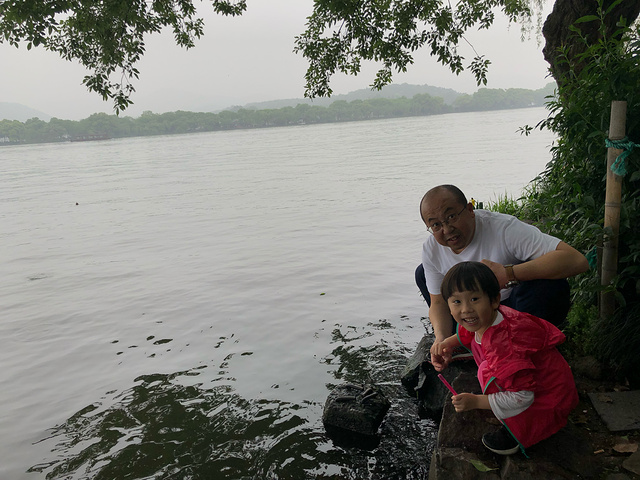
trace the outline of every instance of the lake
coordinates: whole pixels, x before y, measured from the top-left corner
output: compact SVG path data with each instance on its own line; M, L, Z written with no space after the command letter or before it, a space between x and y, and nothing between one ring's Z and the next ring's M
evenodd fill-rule
M553 136L545 131L522 137L516 130L525 124L534 125L547 115L542 108L347 123L56 144L0 147L3 175L0 193L1 242L0 309L0 366L0 478L5 479L366 479L425 479L437 428L433 422L419 417L415 403L399 384L399 373L426 330L426 307L412 279L426 233L417 209L422 196L431 186L453 182L472 198L487 203L505 194L515 196L546 167ZM371 451L335 445L325 434L321 419L324 401L331 390L342 382L376 382L393 404L380 430L381 444Z

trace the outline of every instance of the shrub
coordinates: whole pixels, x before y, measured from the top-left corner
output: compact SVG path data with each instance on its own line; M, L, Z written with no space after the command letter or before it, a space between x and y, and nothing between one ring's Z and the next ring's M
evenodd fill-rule
M597 249L605 235L604 220L606 181L606 160L610 107L613 100L627 101L627 136L632 142L640 143L640 31L638 26L628 26L619 20L617 32L608 37L604 28L600 28L600 41L590 45L580 30L580 25L589 22L602 22L606 14L601 8L599 15L580 18L572 28L573 34L585 41L586 49L571 66L566 76L559 81L556 93L547 104L550 115L536 126L549 129L557 135L557 141L551 149L552 158L543 173L528 185L524 195L516 201L501 200L496 207L530 221L548 233L562 239L587 255L593 267L590 271L571 280L574 303L567 331L575 344L571 351L593 352L633 382L638 382L640 338L640 210L640 161L636 151L626 158L626 174L622 178L621 218L619 235L618 274L609 286L601 287L596 267ZM604 288L614 291L618 305L614 317L595 320L598 293ZM559 52L560 58L569 63L568 52ZM532 128L527 126L522 129L526 135Z

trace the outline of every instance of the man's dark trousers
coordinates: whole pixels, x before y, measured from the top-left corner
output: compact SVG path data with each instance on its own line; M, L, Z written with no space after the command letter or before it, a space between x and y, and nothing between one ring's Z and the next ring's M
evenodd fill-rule
M522 282L519 286L513 288L509 297L500 303L516 310L528 313L544 319L560 328L562 327L570 307L570 292L569 285L566 279L554 280L541 279ZM430 296L426 284L423 265L419 264L415 272L416 284L430 307Z

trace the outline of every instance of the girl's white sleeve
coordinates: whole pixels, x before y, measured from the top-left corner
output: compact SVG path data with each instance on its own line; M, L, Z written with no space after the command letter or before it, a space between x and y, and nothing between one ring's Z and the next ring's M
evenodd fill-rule
M488 398L491 409L496 417L501 420L512 417L521 413L529 407L534 402L534 393L531 391L524 391L512 392L508 391L489 394Z

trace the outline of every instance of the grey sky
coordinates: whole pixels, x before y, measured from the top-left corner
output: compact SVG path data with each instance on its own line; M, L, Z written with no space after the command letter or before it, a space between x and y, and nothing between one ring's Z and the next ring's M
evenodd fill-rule
M147 109L157 113L178 110L206 111L250 102L302 97L304 92L305 58L292 52L294 37L302 32L312 8L312 0L248 0L248 12L237 18L217 16L202 3L206 23L205 34L193 49L186 51L174 45L170 31L149 37L145 56L138 65L142 76L135 84L134 105L123 114L137 116ZM64 61L55 54L39 49L29 51L0 44L0 56L3 66L0 78L0 102L19 103L59 118L77 120L96 112L112 113L112 102L104 102L97 94L87 92L81 81L86 72L81 66ZM549 82L547 67L535 38L521 43L519 25L508 26L505 20L501 19L489 30L471 33L468 37L478 53L486 55L492 62L489 74L488 88L540 88ZM415 55L416 63L404 74L394 76L394 83L428 84L470 93L478 90L470 71L456 76L429 56L425 48ZM332 82L333 93L338 94L366 87L372 82L376 67L367 65L358 77L335 76ZM466 58L473 58L474 52L464 44L460 50Z

